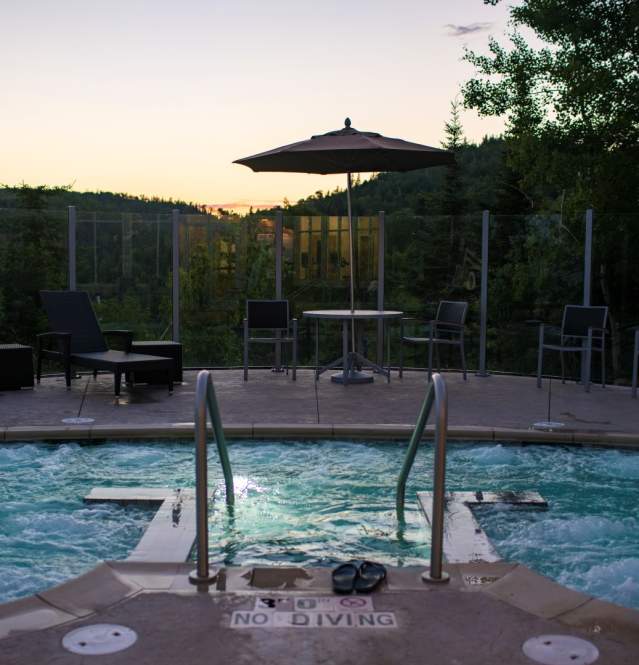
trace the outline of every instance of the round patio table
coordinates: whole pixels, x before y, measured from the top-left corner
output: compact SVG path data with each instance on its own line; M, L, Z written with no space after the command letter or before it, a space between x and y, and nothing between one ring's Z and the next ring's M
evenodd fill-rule
M357 321L368 320L386 321L403 317L403 312L391 310L370 310L328 309L326 310L313 310L305 311L301 314L306 318L315 319L315 348L316 366L315 375L316 381L325 370L342 366L342 372L332 375L331 380L336 383L346 384L351 383L368 383L373 382L373 375L359 371L357 367L367 367L385 376L390 382L390 366L386 369L366 358L355 349L349 350L349 344L348 325L351 320ZM342 321L342 356L320 368L319 363L319 320L331 320Z

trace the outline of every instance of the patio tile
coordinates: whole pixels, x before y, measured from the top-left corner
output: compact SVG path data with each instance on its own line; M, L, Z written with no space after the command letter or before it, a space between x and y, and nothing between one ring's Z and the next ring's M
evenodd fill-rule
M298 380L266 370L252 370L246 383L241 369L213 370L213 377L224 425L249 428L258 423L265 425L320 424L333 427L370 425L412 427L428 389L424 372L406 371L402 380L393 372L390 384L377 375L373 384L343 386L332 383L327 373L316 383L311 369L298 370ZM119 400L113 394L113 380L110 375L84 376L73 381L71 390L67 390L61 377L45 378L34 390L0 391L0 428L48 426L59 430L64 437L62 418L80 415L96 419L90 435L99 434L101 427L130 426L134 437L138 426L145 425L173 429L167 434L190 438L193 418L195 371L185 371L185 383L176 385L171 396L164 386L137 385L133 388L125 387ZM548 418L548 382L539 390L533 377L491 375L483 379L470 373L465 383L458 372L444 373L449 395L449 427L453 437L490 440L492 429L497 439L539 440L535 434L527 433L531 423ZM630 388L592 386L591 393L585 393L579 384L552 381L551 418L565 422L567 432L552 433L546 440L588 442L632 446L639 437L639 413L636 400L630 399ZM12 435L27 438L30 432L16 430ZM45 433L32 430L33 438L42 438ZM8 441L13 433L7 429L4 436ZM80 437L81 429L69 432ZM241 434L249 437L252 433L246 429Z

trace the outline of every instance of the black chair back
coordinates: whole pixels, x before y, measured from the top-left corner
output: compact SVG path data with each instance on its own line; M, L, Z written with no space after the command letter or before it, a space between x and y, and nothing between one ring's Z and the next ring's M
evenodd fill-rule
M246 307L246 315L249 329L272 329L287 330L289 326L289 305L288 300L247 300Z
M566 305L564 310L562 326L562 336L587 338L589 328L600 329L593 331L593 338L601 338L603 334L601 331L605 329L607 320L608 308L605 306L590 306Z
M103 336L87 292L81 291L41 291L40 296L49 321L50 332L63 332L71 334L71 353L86 353L107 351L108 347Z
M468 307L468 303L464 301L440 301L437 312L436 321L441 324L451 323L457 325L464 326Z

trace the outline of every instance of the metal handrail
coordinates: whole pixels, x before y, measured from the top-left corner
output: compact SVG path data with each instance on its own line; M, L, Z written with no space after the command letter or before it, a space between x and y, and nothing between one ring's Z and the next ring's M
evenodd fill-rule
M429 572L422 575L423 580L431 582L444 582L449 580L448 574L442 571L445 492L446 446L448 419L448 399L445 381L439 373L435 373L421 407L415 428L411 437L403 466L397 483L396 508L398 522L404 523L405 492L407 479L414 462L415 456L433 405L435 405L435 446L432 517L431 526L431 562Z
M216 576L210 574L208 550L208 472L207 449L207 411L210 416L226 486L226 502L228 507L234 506L234 483L225 438L210 370L201 370L197 377L195 393L195 423L196 467L196 529L197 551L197 568L188 577L193 584L210 584Z

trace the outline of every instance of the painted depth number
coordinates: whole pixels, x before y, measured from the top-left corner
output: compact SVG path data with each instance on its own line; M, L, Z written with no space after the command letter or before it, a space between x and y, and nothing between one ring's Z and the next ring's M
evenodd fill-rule
M367 628L381 629L398 628L394 612L375 611L371 597L347 596L342 598L330 597L283 598L269 597L256 599L254 609L245 611L233 611L231 618L230 627L234 629L259 628L344 628L348 629Z

